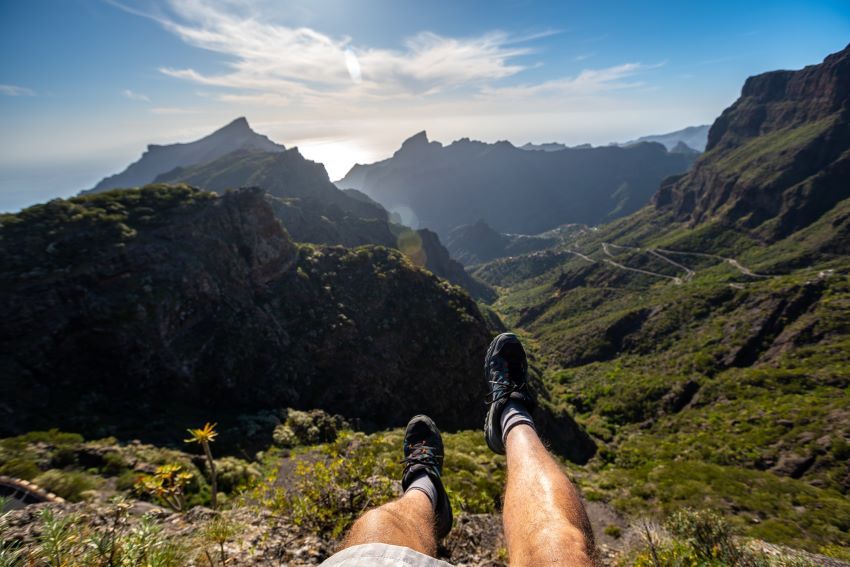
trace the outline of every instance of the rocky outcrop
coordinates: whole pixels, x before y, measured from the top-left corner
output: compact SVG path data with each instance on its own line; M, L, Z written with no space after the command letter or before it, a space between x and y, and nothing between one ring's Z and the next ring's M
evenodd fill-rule
M129 166L122 172L103 179L92 189L83 193L101 192L116 188L127 188L136 187L153 182L157 176L178 167L185 167L207 162L237 150L256 150L266 152L281 152L285 150L284 146L275 143L265 136L253 131L244 117L240 117L209 135L194 142L165 145L149 145L140 159Z
M842 200L850 196L850 185L846 181L850 176L850 46L844 50L829 56L820 64L807 67L799 71L777 71L748 78L742 90L741 97L719 117L711 127L706 152L696 163L692 171L673 184L664 184L654 198L655 207L673 210L676 219L696 224L716 220L754 231L768 241L776 240L811 224Z
M484 412L480 360L490 336L475 304L467 295L412 265L400 252L386 248L298 247L284 230L260 190L241 190L220 197L187 187L152 186L144 189L108 193L39 205L2 218L0 257L0 316L4 322L0 336L0 386L13 405L4 405L0 419L2 435L55 426L97 435L113 434L145 438L172 437L195 421L265 408L321 408L377 426L403 425L414 413L426 412L446 428L479 427Z

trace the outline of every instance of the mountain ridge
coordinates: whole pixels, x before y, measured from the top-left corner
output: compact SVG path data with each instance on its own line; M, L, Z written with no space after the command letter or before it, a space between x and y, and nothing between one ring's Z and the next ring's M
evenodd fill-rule
M284 151L285 147L272 141L266 136L253 131L245 117L239 117L208 135L192 142L168 144L149 144L141 157L119 173L104 178L91 189L82 192L82 194L95 193L112 189L136 187L153 182L157 176L180 166L189 166L207 162L239 149L253 149L271 152Z
M420 132L404 142L391 158L369 165L355 165L336 186L360 190L392 211L398 209L412 210L421 225L429 227L442 236L455 227L473 223L482 218L500 233L537 234L567 223L595 224L632 212L647 202L663 178L685 171L693 160L692 156L668 153L661 144L643 143L628 148L608 147L542 152L521 150L504 141L491 144L463 138L445 146L437 142L428 142L426 133ZM523 201L522 209L515 206L518 199Z

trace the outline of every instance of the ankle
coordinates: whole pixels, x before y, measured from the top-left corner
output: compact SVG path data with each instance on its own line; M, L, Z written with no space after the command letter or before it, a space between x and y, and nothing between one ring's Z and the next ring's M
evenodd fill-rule
M438 499L438 490L432 479L430 477L425 471L420 471L413 479L403 493L407 494L414 491L424 494L429 500L433 511L436 511Z
M500 417L500 421L502 432L502 442L506 447L508 435L516 428L520 426L525 426L530 428L534 432L534 423L529 411L524 404L522 404L515 400L511 400L503 407Z

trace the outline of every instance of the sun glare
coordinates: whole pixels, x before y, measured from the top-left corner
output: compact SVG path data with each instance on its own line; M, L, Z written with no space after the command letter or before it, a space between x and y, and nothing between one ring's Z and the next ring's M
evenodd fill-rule
M354 164L359 163L364 164L373 162L380 158L375 151L371 151L366 147L352 140L328 139L307 139L291 145L297 146L301 154L308 159L324 164L332 181L340 179L349 171Z

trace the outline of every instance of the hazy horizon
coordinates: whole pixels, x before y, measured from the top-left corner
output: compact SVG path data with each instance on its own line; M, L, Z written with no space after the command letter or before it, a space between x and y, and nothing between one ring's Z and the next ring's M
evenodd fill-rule
M406 138L422 130L443 144L465 137L491 142L507 140L515 144L553 142L602 145L712 122L738 95L746 77L770 70L801 68L843 48L850 38L850 7L840 2L777 2L764 6L740 6L731 2L699 7L660 2L640 6L537 2L401 5L375 0L354 5L336 0L278 3L261 0L215 3L204 0L120 2L115 0L72 0L61 4L39 1L0 6L4 52L16 54L0 62L0 148L0 210L14 210L52 197L68 197L138 160L147 145L197 140L239 116L246 116L253 129L325 165L332 180L340 178L355 163L370 163L390 156Z

